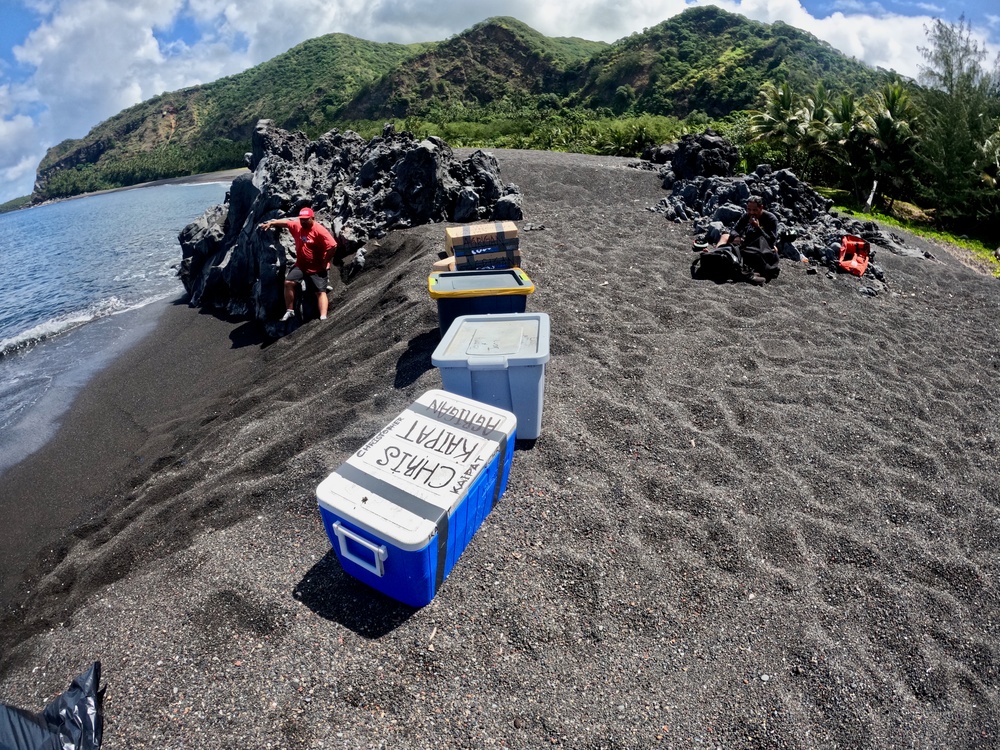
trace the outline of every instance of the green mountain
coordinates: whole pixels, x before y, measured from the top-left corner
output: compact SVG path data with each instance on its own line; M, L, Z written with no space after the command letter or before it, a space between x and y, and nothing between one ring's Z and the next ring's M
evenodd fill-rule
M611 44L572 38L548 38L512 17L492 17L443 42L409 45L370 42L338 33L316 38L247 71L207 84L161 95L125 110L95 127L86 137L53 146L39 166L33 201L240 165L257 119L270 118L286 129L301 129L313 135L362 122L399 118L473 119L485 109L507 100L519 107L604 109L685 117L696 110L715 117L753 106L764 81L785 82L809 91L821 80L830 92L869 92L890 75L847 57L811 35L782 23L762 24L712 7L692 8L656 26Z
M435 110L445 110L456 105L478 107L488 105L506 96L512 98L536 97L553 93L561 98L569 94L569 71L582 66L592 57L610 46L606 43L572 38L547 38L516 19L495 16L407 61L375 83L365 88L339 112L340 118L347 121L424 116Z
M342 34L331 34L306 41L287 52L242 73L202 85L163 94L133 106L97 125L83 139L67 140L50 149L39 166L33 199L38 200L75 194L89 190L131 184L166 177L199 173L241 165L257 120L270 117L287 129L327 130L333 125L332 115L353 98L361 88L396 68L400 63L427 48L426 44L403 45L371 42Z
M591 107L607 106L617 110L627 101L634 111L684 117L697 110L717 118L736 110L752 108L765 81L789 82L794 89L811 91L817 82L823 82L828 91L864 93L886 82L889 71L879 71L847 56L810 34L781 22L765 24L711 7L692 8L641 33L633 34L593 57L574 87L575 93L571 103Z

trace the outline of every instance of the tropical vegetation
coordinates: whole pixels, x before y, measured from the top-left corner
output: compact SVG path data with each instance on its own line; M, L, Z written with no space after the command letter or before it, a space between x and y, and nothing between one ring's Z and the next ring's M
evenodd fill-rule
M748 113L747 119L731 131L734 141L743 146L745 153L792 168L807 181L847 190L855 204L891 212L897 199L923 207L938 227L995 242L1000 241L998 171L1000 164L1000 58L991 69L984 65L986 53L972 36L970 27L963 17L956 25L937 21L928 30L929 46L920 50L925 60L919 83L895 77L858 99L851 91L832 97L820 83L801 95L785 82L779 86L768 82L761 89L759 108Z
M255 122L262 117L315 137L333 128L350 129L373 138L387 121L421 136L438 135L452 145L543 149L637 157L644 149L711 126L738 145L746 171L761 163L791 168L811 183L842 191L850 206L891 214L904 205L933 220L937 228L997 242L1000 201L1000 60L990 68L964 17L955 25L937 21L928 29L923 68L918 81L863 65L804 32L782 23L762 24L712 7L695 8L610 45L574 38L547 38L512 17L491 18L443 42L409 45L378 44L338 33L313 39L251 70L213 83L163 95L126 110L94 128L85 138L54 146L40 166L35 202L89 191L242 165Z

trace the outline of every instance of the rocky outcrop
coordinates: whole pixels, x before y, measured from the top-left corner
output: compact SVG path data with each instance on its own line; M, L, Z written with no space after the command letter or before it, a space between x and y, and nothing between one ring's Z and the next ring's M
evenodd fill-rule
M258 121L247 163L252 171L234 180L224 205L214 207L179 233L182 260L179 272L191 305L220 310L259 321L272 336L287 332L287 325L275 322L284 309L282 286L286 265L294 259L294 245L288 232L262 232L256 227L264 220L296 215L300 207L312 206L319 221L333 231L339 245L335 264L341 268L341 282L363 266L364 244L393 230L434 222L523 218L518 187L503 184L496 158L481 150L460 161L446 143L434 137L418 141L410 134L387 125L381 136L368 141L353 132L331 131L314 142L302 133L282 130L268 120ZM304 317L311 317L315 301L303 296Z
M51 155L61 149L66 149L68 144L81 143L77 141L66 141L53 148L51 148L37 171L31 198L32 204L39 204L45 201L46 189L50 181L60 173L74 168L80 165L95 164L100 158L111 146L105 139L97 141L70 149L63 157L49 161Z
M643 155L642 168L658 170L664 188L672 192L651 209L676 222L691 221L696 235L706 243L715 244L723 232L731 228L742 214L748 198L753 194L763 198L766 209L775 214L779 221L779 233L782 238L778 249L782 255L797 259L802 255L830 266L837 256L842 236L848 234L859 236L873 244L900 255L924 256L923 252L907 246L898 235L882 231L875 222L840 216L830 210L832 202L818 193L788 169L774 170L768 165L758 165L752 174L734 174L738 162L736 149L719 135L710 130L698 135L686 135L678 142L649 149ZM883 275L877 265L870 264L871 274L877 278Z
M686 134L678 142L647 148L642 155L642 158L655 164L667 165L675 179L692 179L696 177L732 176L739 159L738 151L734 145L711 129L708 129L701 134Z

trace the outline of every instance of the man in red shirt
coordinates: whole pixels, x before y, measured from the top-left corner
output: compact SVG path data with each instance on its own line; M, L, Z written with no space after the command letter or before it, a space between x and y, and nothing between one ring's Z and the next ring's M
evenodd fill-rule
M303 279L315 290L321 320L327 320L328 302L327 290L328 280L328 272L337 244L331 233L324 227L315 221L313 209L306 207L299 211L298 218L269 220L259 224L259 228L265 230L275 227L286 228L291 232L295 243L296 257L294 266L286 273L284 285L284 297L286 305L286 311L281 319L282 323L291 320L294 316L295 289Z

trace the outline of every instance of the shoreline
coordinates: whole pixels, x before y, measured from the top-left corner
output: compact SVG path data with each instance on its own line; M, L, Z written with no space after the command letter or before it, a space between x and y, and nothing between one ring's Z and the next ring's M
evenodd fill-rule
M315 486L420 394L442 382L430 359L440 334L426 279L444 237L441 224L395 232L371 246L366 267L333 301L330 321L309 323L267 346L247 324L171 305L154 331L86 386L59 434L23 478L27 502L47 485L69 496L88 491L88 471L107 511L61 540L15 611L1 622L0 700L35 711L96 659L107 685L106 746L401 747L789 747L979 747L1000 740L997 612L1000 607L1000 330L1000 287L919 238L905 238L935 260L877 254L889 286L875 297L863 292L864 280L782 262L780 277L763 287L692 280L691 226L670 224L648 210L664 194L654 175L627 168L627 160L566 154L498 152L502 175L524 191L526 215L521 241L525 270L536 286L527 310L549 312L553 326L540 439L515 450L508 488L431 604L418 610L398 605L342 573L316 509Z
M91 196L137 189L162 185L176 185L199 184L218 182L231 183L238 175L249 172L249 168L243 167L235 169L223 170L214 172L170 178L165 178L138 184L90 192L63 198L53 199L30 205L23 206L14 210L20 211L66 201L74 200Z
M170 301L165 298L148 302L118 313L92 319L31 346L30 356L35 367L39 366L38 357L47 358L50 348L57 352L69 349L72 353L68 360L73 362L51 378L51 383L42 397L31 405L31 417L5 427L0 439L0 476L46 443L55 434L64 415L88 380L106 367L152 330L162 309ZM0 550L7 549L0 532ZM4 599L0 585L0 603Z
M129 483L142 473L151 453L154 465L162 449L160 432L175 427L203 399L213 397L226 383L226 368L252 354L252 349L242 352L226 346L226 339L238 326L188 307L182 297L162 300L126 313L132 331L115 344L109 360L101 364L73 394L69 406L55 418L57 426L53 435L30 454L0 473L0 512L11 521L0 531L0 548L4 549L0 593L0 610L8 612L15 610L14 590L38 578L60 558L74 538L64 535L86 527L109 511L109 498L119 502ZM173 358L169 382L159 381L160 357ZM198 372L203 364L208 372Z

